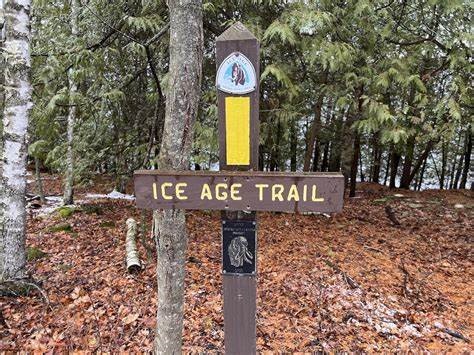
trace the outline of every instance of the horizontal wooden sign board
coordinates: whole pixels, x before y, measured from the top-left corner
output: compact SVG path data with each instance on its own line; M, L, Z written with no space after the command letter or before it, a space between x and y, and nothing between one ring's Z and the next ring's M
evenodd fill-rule
M344 179L341 173L286 173L264 172L232 172L228 171L216 172L197 171L169 172L155 170L135 171L134 180L137 208L152 209L230 210L265 211L300 212L337 212L341 210L343 205Z

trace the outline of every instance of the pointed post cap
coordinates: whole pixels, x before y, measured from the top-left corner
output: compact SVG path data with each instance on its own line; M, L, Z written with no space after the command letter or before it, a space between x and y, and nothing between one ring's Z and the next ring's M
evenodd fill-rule
M257 40L257 38L240 22L236 22L219 36L217 37L216 41L224 41L245 40Z

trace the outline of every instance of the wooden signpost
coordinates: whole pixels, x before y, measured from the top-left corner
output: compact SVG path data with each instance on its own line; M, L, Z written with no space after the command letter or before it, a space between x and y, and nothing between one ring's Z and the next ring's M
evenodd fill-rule
M220 162L220 172L186 171L137 171L134 178L137 207L148 209L194 209L221 210L222 230L222 265L224 306L225 354L256 354L256 291L258 231L256 211L315 212L339 212L343 204L344 180L341 173L280 173L258 172L259 118L259 42L241 23L236 23L217 38L216 47L217 70L216 83L218 94Z

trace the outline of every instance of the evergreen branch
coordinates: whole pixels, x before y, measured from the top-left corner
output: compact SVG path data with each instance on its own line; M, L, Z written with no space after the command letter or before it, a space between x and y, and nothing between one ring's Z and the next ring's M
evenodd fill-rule
M77 49L69 51L65 51L56 53L32 53L31 57L39 57L60 56L77 53L83 50L89 50L94 51L100 48L104 48L106 47L105 43L110 37L116 33L116 31L115 30L111 30L99 41L98 42L88 46L84 48Z
M93 10L89 7L87 3L81 4L84 6L101 22L106 26L111 29L134 42L143 45L140 41L136 39L132 36L111 25L98 14Z
M159 39L166 33L170 26L170 25L169 21L168 23L164 25L162 29L145 43L144 46L146 47L150 45L154 42Z
M147 62L147 66L139 70L126 82L121 85L118 90L121 91L133 83L142 74L146 71L148 67L148 63ZM91 98L91 102L84 103L78 104L62 104L56 103L56 106L63 107L74 107L83 106L87 104L94 103L98 101L103 97L101 96L95 96Z

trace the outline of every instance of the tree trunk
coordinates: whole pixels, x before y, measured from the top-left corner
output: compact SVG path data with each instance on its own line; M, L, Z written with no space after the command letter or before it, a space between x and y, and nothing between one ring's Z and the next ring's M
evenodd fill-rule
M4 110L5 90L4 81L5 77L4 76L5 60L4 55L0 55L0 137L4 136L3 135L3 124ZM4 17L3 0L0 0L0 53L3 53L4 33L4 24L5 20ZM3 139L0 139L0 157L2 156L3 148ZM1 170L1 161L0 163L0 172ZM1 187L0 192L1 194Z
M328 170L328 166L329 148L329 142L326 142L324 145L323 155L321 167L321 171L324 172Z
M469 124L468 130L466 134L465 150L464 159L464 166L463 170L460 184L459 188L461 189L465 189L466 188L467 178L470 170L472 149L472 129L470 125Z
M407 182L408 186L409 186L411 182L417 174L423 163L428 157L428 156L436 142L431 140L427 143L427 144L424 151L423 152L414 165L411 173L409 177Z
M273 155L272 161L274 165L273 166L273 170L271 167L271 171L277 171L281 170L280 166L281 154L281 149L280 144L282 136L282 128L280 118L277 118L277 124L276 141L274 145L274 149L272 149L272 157Z
M290 170L294 172L297 170L297 122L296 120L292 120L291 124L290 141Z
M360 155L360 133L356 130L350 135L354 137L354 141L352 158L350 170L350 190L349 197L355 197L356 184L357 172ZM363 86L360 86L357 91L358 95L358 99L357 112L353 115L353 119L350 121L350 125L357 121L361 119L362 113L362 105L363 103L362 96L364 92L363 90Z
M312 171L314 172L318 171L319 160L320 154L320 143L319 138L315 145L314 154L313 158Z
M319 132L321 128L321 114L324 96L320 94L315 106L314 111L315 115L313 123L311 126L308 142L307 148L305 153L303 169L306 172L310 170L311 164L311 158L313 157L313 153L315 148L315 144L320 144L317 141L317 137Z
M424 176L425 170L426 170L427 158L426 158L423 163L422 167L420 171L419 180L417 186L417 190L420 191L421 189L422 184Z
M442 162L440 176L440 182L439 180L440 185L440 189L443 190L444 188L446 178L446 174L447 156L447 149L445 141L444 143L443 141L441 151L442 149Z
M1 188L0 195L0 281L20 279L27 276L26 267L25 240L26 214L25 203L26 181L27 143L27 133L29 121L30 110L32 106L32 87L30 81L31 62L30 57L30 0L9 0L4 4L6 25L4 48L6 53L5 88L5 98L3 122L4 131L3 132L4 148L2 156L3 166L0 170L0 184Z
M387 154L387 161L385 170L384 181L383 185L386 186L388 179L391 163L391 153Z
M74 68L72 67L68 70L69 92L69 109L67 123L67 143L66 166L64 185L64 192L63 201L64 205L71 205L74 201L74 188L73 190L74 182L74 131L76 120L77 109L74 98L77 92L77 84L74 75ZM74 39L79 35L78 26L78 19L80 7L80 0L72 0L71 7L71 34Z
M344 133L344 123L343 125L344 114L342 114L340 118L334 120L334 134L332 137L330 148L329 161L328 171L332 172L341 171L341 158Z
M380 176L381 164L382 150L380 146L380 132L377 132L373 134L372 140L373 152L372 159L372 164L370 180L375 183L379 183Z
M166 96L166 111L162 143L158 163L159 169L170 170L185 170L189 168L189 164L195 119L197 115L200 96L200 88L202 69L203 43L202 16L202 2L198 0L172 0L168 2L170 17L170 54L169 89ZM185 265L187 242L187 237L185 225L185 214L183 210L154 211L154 234L156 239L157 261L158 302L156 335L154 351L158 354L181 354L183 321Z
M410 176L413 160L415 144L415 136L412 136L408 139L407 144L407 150L405 155L403 167L402 171L402 175L400 183L400 188L409 189L410 185Z
M453 150L453 155L451 160L450 177L449 189L457 188L454 185L456 171L460 145L462 136L463 135L459 134Z
M458 159L455 176L453 186L454 190L458 188L459 180L460 180L463 168L464 154L464 150L463 150L460 155Z
M390 174L390 178L389 187L391 188L395 188L396 186L396 177L398 172L398 168L401 156L400 155L396 150L396 148L392 147L391 157Z
M351 169L350 190L349 197L355 197L356 185L357 170L360 152L360 134L357 132L355 133L354 144L352 162Z
M319 145L319 141L318 136L320 132L321 128L321 115L324 98L323 92L321 92L318 98L314 108L314 112L315 114L313 123L311 127L306 151L305 153L303 171L307 172L310 170L311 164L311 160L315 148L315 144ZM328 75L327 70L323 74L322 82L322 86L326 84Z
M47 202L46 201L44 194L44 192L41 175L40 168L40 161L38 157L35 157L35 170L37 189L38 194L40 197L40 201L43 203Z

